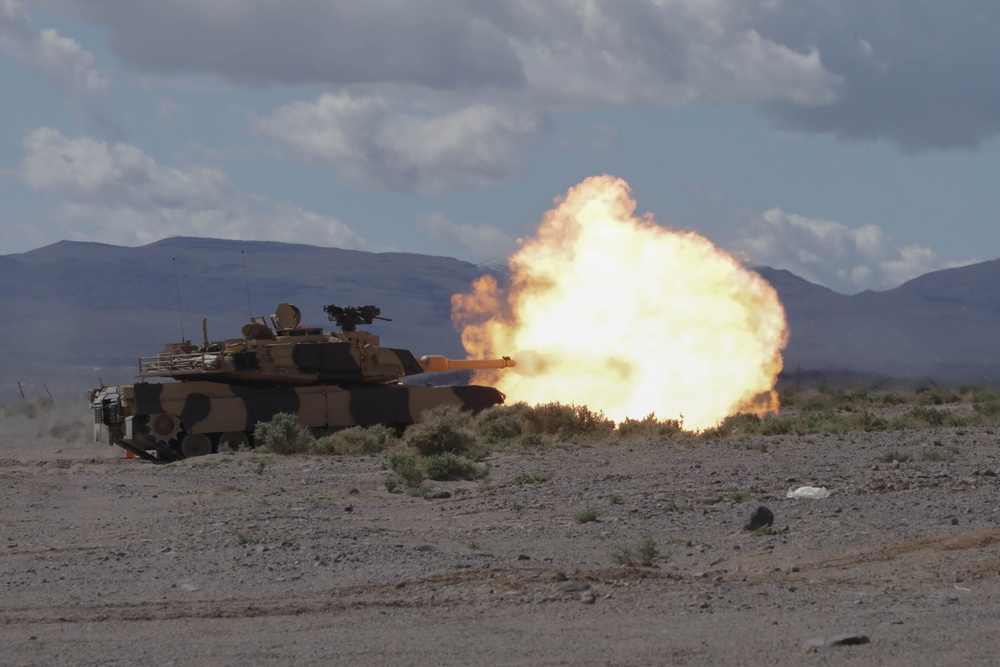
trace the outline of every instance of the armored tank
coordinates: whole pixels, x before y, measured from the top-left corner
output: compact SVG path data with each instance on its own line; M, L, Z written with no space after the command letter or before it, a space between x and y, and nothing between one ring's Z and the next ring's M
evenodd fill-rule
M87 394L95 416L95 439L100 440L105 426L108 440L139 457L151 460L171 460L212 453L221 445L252 447L254 426L280 413L294 413L301 424L320 432L354 426L387 425L401 429L420 420L430 409L448 404L474 413L504 402L504 395L493 387L470 385L440 386L405 384L399 379L427 372L505 368L515 366L510 357L482 360L454 360L438 355L416 357L406 349L381 347L379 336L356 328L384 318L376 305L323 308L339 329L327 333L320 327L302 326L300 310L292 304L282 303L271 316L256 316L241 329L242 337L209 342L206 321L202 321L204 344L168 343L156 356L140 357L137 377L143 380L130 385L100 387Z

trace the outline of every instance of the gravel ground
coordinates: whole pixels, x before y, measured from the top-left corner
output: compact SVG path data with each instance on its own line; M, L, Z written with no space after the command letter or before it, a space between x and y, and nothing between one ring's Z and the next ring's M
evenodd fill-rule
M452 497L433 500L386 492L381 457L281 457L252 453L221 454L162 466L123 458L121 451L71 434L58 439L33 432L28 420L7 419L0 431L0 585L0 665L331 665L813 665L996 665L1000 599L1000 436L983 429L943 429L814 436L741 437L717 441L621 442L493 454L488 482L433 483ZM614 557L655 539L658 555L652 566L622 566ZM742 526L760 504L775 514L772 534L754 535ZM823 500L787 500L786 490L804 485L823 486L833 493ZM579 524L573 517L591 507L597 520ZM912 457L902 464L883 461L889 451ZM849 645L819 645L845 634Z

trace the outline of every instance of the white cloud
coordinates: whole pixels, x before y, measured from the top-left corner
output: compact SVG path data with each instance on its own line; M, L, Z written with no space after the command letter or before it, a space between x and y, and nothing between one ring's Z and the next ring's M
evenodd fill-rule
M345 94L323 94L316 102L297 102L283 106L269 116L253 120L258 131L300 158L329 166L343 180L364 188L431 193L469 187L481 187L502 183L516 174L520 165L519 150L521 144L539 132L543 122L541 116L529 111L479 103L454 109L414 108L400 109L388 100L374 96L353 96Z
M731 249L748 254L751 263L788 270L810 281L842 292L851 293L865 289L889 289L927 272L973 263L974 259L958 262L942 261L931 248L916 245L896 246L891 238L878 226L851 227L835 221L810 218L773 208L747 222L738 232L738 237L731 245Z
M515 240L491 225L479 223L460 223L452 221L443 215L435 213L424 216L418 223L418 227L428 233L440 243L476 260L480 264L493 264L502 263L515 248Z
M552 105L603 106L674 106L695 102L783 102L811 106L829 103L837 99L841 78L825 70L817 49L794 50L758 34L747 18L770 10L770 3L737 1L694 2L666 0L660 2L586 3L567 1L542 4L543 9L522 5L517 15L521 22L509 33L514 50L524 64L525 78L534 95Z
M248 85L353 84L412 84L438 90L465 88L518 90L532 101L559 106L616 105L677 105L693 101L728 102L785 102L808 105L826 104L836 99L842 79L824 68L818 50L808 46L795 50L756 31L753 22L779 8L773 0L676 0L607 2L500 0L486 3L476 0L413 0L403 3L393 0L301 0L295 3L175 1L151 3L122 3L115 0L63 0L76 6L82 15L109 28L111 47L123 60L151 71L208 73Z
M439 91L503 91L538 109L746 103L764 106L782 129L832 133L844 138L889 138L908 150L977 146L1000 131L1000 97L992 93L1000 66L1000 44L994 29L1000 22L1000 4L993 0L965 0L960 11L940 0L883 0L879 2L763 0L445 0L298 0L294 3L185 0L128 3L117 0L59 0L107 30L111 49L125 62L148 73L203 73L247 85L410 86Z
M133 145L97 141L90 138L70 139L50 127L31 131L23 141L24 157L16 169L17 176L33 190L54 194L61 200L56 209L58 238L98 239L115 244L143 244L166 237L181 235L285 241L359 249L374 249L362 237L334 217L308 211L291 204L267 201L240 189L221 170L210 166L166 167Z
M110 78L107 72L96 67L93 55L72 38L64 36L54 29L47 28L34 35L32 30L30 17L22 5L15 0L1 0L0 5L0 49L39 74L58 90L70 108L105 125L110 124L103 110L104 96L110 85Z

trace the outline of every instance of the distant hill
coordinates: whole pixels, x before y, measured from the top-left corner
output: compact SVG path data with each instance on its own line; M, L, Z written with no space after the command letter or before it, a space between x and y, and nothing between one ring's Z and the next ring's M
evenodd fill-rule
M450 321L450 296L466 289L484 271L472 264L449 258L402 253L372 253L294 244L187 238L172 238L136 248L65 241L21 254L0 256L0 340L0 402L16 399L18 379L35 395L44 395L45 386L54 394L79 393L103 380L107 384L128 382L136 371L138 356L157 353L165 342L185 339L202 340L202 318L206 318L211 339L237 336L251 315L269 314L283 300L296 304L303 314L303 324L330 326L322 306L377 304L392 322L379 322L369 328L388 344L420 352L465 357L460 340Z
M785 369L839 369L898 377L920 377L948 383L991 384L1000 382L1000 259L973 265L928 273L891 290L879 292L869 291L847 296L807 282L786 271L762 268L758 272L776 288L786 309L790 331L790 339L785 355Z
M234 337L250 315L268 314L283 300L300 306L305 324L328 325L322 306L377 304L392 322L379 322L371 328L388 344L417 352L464 356L460 340L450 321L450 298L485 272L481 267L454 259L403 253L371 253L294 244L186 238L172 238L136 248L65 241L21 254L0 256L0 402L18 399L16 381L21 381L30 397L44 394L45 387L55 395L76 396L98 382L119 383L132 379L139 356L157 352L165 342L186 338L201 341L201 318L207 318L210 338ZM785 271L762 267L757 271L775 287L787 311L791 335L785 355L785 372L831 371L980 384L1000 382L1000 260L922 275L893 290L844 295L811 283Z

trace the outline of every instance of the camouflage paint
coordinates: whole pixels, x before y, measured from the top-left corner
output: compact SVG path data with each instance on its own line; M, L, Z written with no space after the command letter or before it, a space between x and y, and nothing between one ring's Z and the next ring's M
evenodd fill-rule
M118 405L118 422L107 423L103 410L95 409L95 421L109 426L113 442L127 448L153 449L156 445L136 433L132 439L125 438L124 419L129 418L154 418L158 415L169 415L179 422L179 435L201 433L216 437L228 432L251 433L258 422L268 421L277 413L294 413L302 425L313 428L336 428L382 424L403 426L420 421L429 410L442 405L449 405L475 412L503 403L504 397L496 388L481 386L409 386L400 384L362 385L345 388L335 385L296 387L260 387L203 381L164 383L143 383L100 390L93 401L97 409L105 398Z

